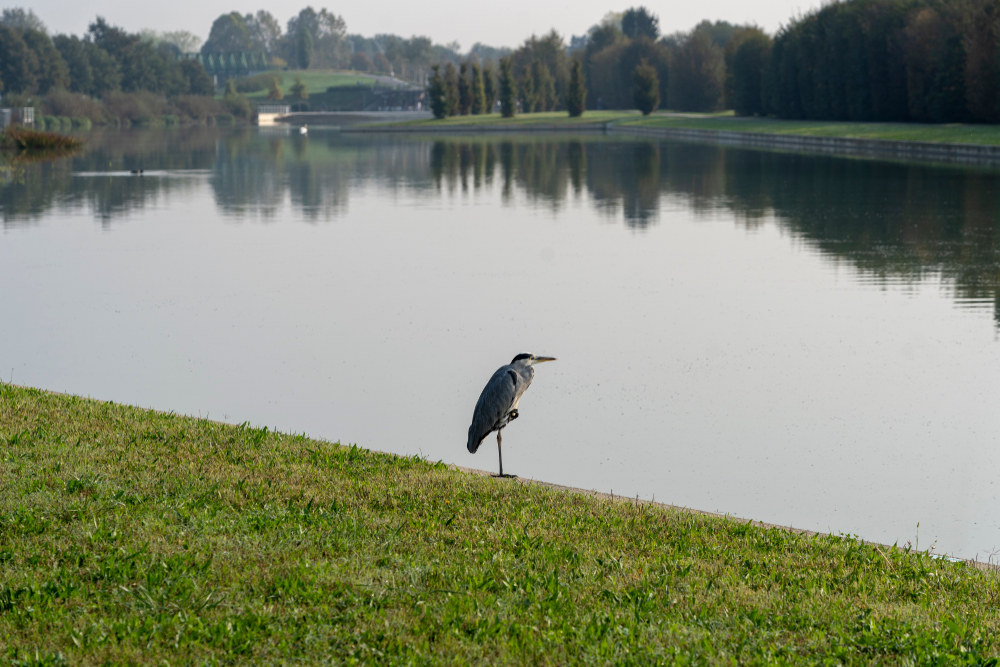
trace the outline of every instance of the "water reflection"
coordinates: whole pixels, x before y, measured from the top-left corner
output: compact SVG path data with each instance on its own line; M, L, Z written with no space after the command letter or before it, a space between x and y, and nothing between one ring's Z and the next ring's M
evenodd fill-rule
M307 136L276 130L196 128L176 130L92 133L85 153L71 159L25 166L25 178L0 185L0 213L5 227L36 223L51 209L88 210L107 226L135 210L167 202L209 182L217 206L230 218L268 220L288 201L305 221L332 220L347 209L351 188L370 184L388 193L404 189L414 196L431 198L498 190L508 204L520 198L555 211L581 198L610 219L621 219L629 229L641 230L657 222L665 201L678 198L696 212L730 211L748 228L774 218L786 231L832 258L852 264L869 281L916 283L931 275L953 286L956 304L979 306L990 303L1000 324L1000 269L997 244L998 172L980 169L900 163L595 136L449 139L374 138L315 132ZM131 169L145 169L146 177L129 177Z

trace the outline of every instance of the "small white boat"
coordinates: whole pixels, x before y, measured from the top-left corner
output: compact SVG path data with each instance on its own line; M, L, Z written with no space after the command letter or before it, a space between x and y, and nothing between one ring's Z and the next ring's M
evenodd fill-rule
M299 130L300 134L305 135L308 133L307 125L302 125Z

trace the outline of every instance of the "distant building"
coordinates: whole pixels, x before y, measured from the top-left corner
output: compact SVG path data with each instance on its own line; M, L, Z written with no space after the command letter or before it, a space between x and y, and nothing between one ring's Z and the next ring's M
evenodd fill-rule
M0 117L2 117L3 127L14 124L27 125L34 125L34 113L35 109L32 107L23 107L21 108L10 108L0 109Z
M232 77L250 75L268 70L271 66L266 52L223 52L203 54L198 52L178 54L178 59L190 59L198 61L209 75L213 77L216 85L220 82Z
M263 104L257 106L257 122L259 126L274 126L277 120L289 114L291 109L289 105Z

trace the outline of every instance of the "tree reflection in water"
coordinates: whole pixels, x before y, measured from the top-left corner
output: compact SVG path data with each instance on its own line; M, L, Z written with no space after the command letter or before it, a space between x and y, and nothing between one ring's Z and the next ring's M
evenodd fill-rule
M299 218L312 222L332 219L346 212L352 188L368 186L427 200L451 196L498 196L500 206L528 205L558 211L572 201L581 202L641 233L663 216L662 196L701 214L728 211L743 226L776 224L825 255L854 265L866 280L915 284L934 276L953 286L958 304L992 301L1000 324L1000 253L998 247L1000 171L987 169L832 157L598 136L488 136L438 139L347 135L314 131L307 136L276 130L204 128L92 133L84 152L70 159L24 166L24 177L0 183L0 206L4 227L38 223L50 210L89 211L106 226L152 203L162 206L208 186L215 205L229 219L276 220L289 202ZM131 168L172 174L171 178L128 178ZM80 172L103 175L79 177Z

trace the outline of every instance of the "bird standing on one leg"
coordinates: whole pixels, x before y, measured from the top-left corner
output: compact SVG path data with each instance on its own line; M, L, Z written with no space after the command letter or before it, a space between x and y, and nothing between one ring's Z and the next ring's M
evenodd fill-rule
M502 466L501 433L502 429L519 416L518 405L520 399L531 383L534 375L533 365L556 359L552 357L538 357L532 354L524 353L516 356L510 364L501 367L493 375L482 392L477 402L468 434L468 452L475 453L486 436L496 430L500 471L498 477L514 477L514 475L504 475Z

